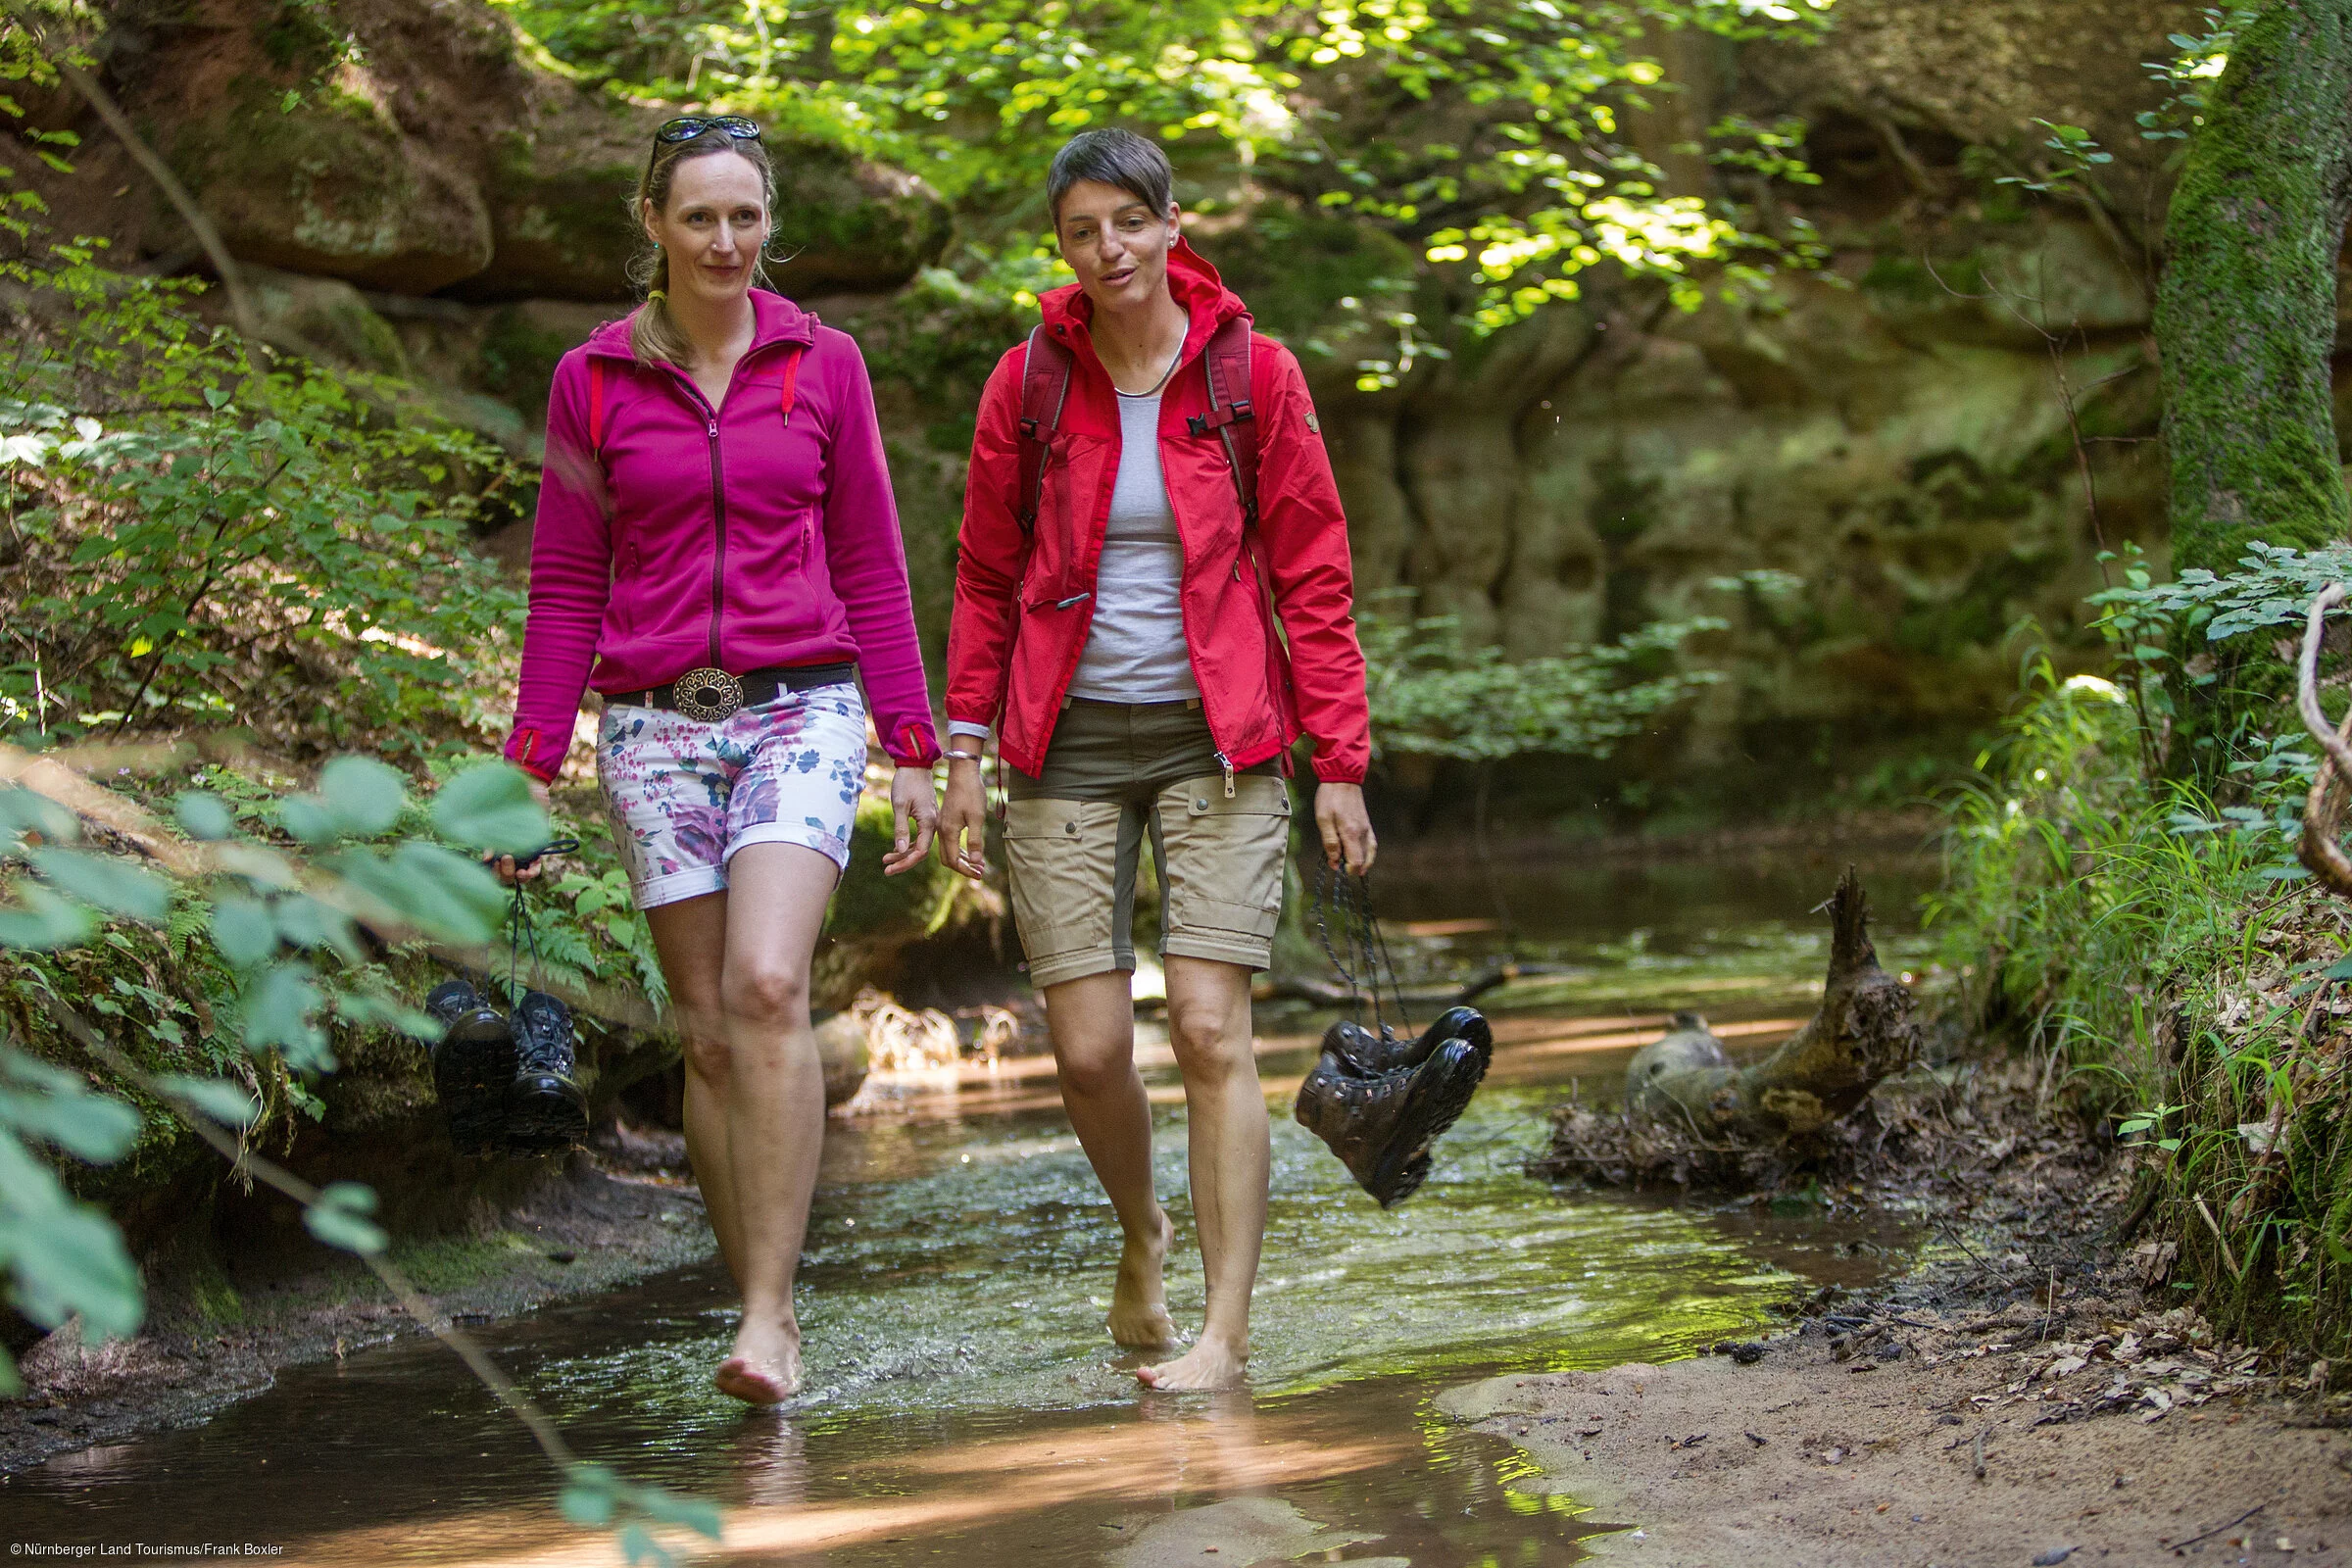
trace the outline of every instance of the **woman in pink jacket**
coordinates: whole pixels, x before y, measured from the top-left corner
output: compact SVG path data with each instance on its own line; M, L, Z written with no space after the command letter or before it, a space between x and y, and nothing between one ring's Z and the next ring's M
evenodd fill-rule
M723 1256L744 1298L740 1329L713 1381L746 1402L776 1403L797 1390L802 1365L792 1288L817 1167L824 1101L807 993L812 950L848 851L866 761L867 705L895 770L896 846L883 864L894 875L920 862L934 835L936 748L898 526L868 377L856 343L759 283L773 183L755 122L728 117L673 120L660 128L637 203L653 250L648 302L564 358L553 380L519 694L508 757L545 784L564 762L585 686L605 696L596 751L601 786L685 1037L687 1147Z

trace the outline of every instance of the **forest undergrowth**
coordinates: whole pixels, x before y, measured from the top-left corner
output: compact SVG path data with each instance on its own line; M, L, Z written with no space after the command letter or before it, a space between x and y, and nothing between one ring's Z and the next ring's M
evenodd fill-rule
M2060 674L2043 655L2028 660L2022 699L1999 743L1979 760L1980 778L1950 798L1943 839L1946 880L1926 910L1938 942L1937 980L1968 1036L2010 1043L2039 1060L2036 1094L2044 1113L2114 1131L2134 1184L2117 1240L2136 1244L2142 1274L2234 1334L2276 1337L2328 1355L2352 1341L2352 1086L2345 1064L2352 1038L2352 908L2313 881L2294 854L2319 753L2280 692L2294 646L2279 633L2300 621L2314 590L2352 571L2352 552L2258 548L2230 575L2191 570L2163 585L2127 561L2125 584L2093 600L2117 655L2117 679Z

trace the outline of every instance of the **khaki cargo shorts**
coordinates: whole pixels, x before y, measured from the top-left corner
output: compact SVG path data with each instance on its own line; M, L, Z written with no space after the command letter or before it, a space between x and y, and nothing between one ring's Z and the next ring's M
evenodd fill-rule
M1160 955L1220 960L1259 971L1268 967L1280 911L1292 810L1288 783L1276 772L1248 770L1228 780L1220 769L1162 783L1150 782L1153 762L1197 765L1204 759L1183 728L1206 732L1196 706L1185 715L1184 705L1114 705L1080 702L1064 712L1041 778L1015 780L1005 811L1004 836L1013 907L1033 984L1040 989L1100 973L1135 968L1131 919L1142 841L1149 834L1163 892ZM1066 729L1082 766L1055 765Z

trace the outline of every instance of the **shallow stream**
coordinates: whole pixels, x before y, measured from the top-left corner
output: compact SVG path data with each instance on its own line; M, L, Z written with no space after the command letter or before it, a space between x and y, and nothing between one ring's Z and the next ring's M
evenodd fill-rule
M1252 1387L1225 1396L1143 1395L1100 1329L1119 1236L1043 1073L1013 1070L910 1094L891 1113L832 1124L801 1285L810 1391L785 1413L747 1413L706 1382L732 1334L724 1279L711 1264L479 1332L589 1457L725 1504L724 1561L856 1565L1380 1563L1385 1568L1509 1568L1575 1561L1579 1537L1639 1522L1587 1517L1571 1497L1526 1487L1513 1449L1431 1414L1436 1392L1499 1371L1588 1368L1678 1356L1759 1328L1772 1304L1814 1283L1862 1284L1899 1263L1911 1243L1901 1229L1745 1208L1723 1212L1546 1188L1520 1173L1571 1084L1612 1080L1665 1006L1700 1005L1734 1043L1767 1044L1809 1010L1826 950L1823 921L1804 912L1835 881L1835 868L1777 860L1574 873L1517 911L1560 971L1500 996L1541 1005L1498 1010L1496 1067L1417 1199L1384 1214L1287 1112L1312 1035L1269 1036L1260 1063L1276 1110L1271 1216L1253 1320ZM64 1457L14 1478L0 1498L10 1540L92 1543L251 1543L302 1563L618 1563L612 1537L563 1523L549 1473L519 1427L435 1344L406 1342L298 1371L201 1426ZM1170 1303L1180 1324L1198 1323L1201 1285L1185 1198L1182 1096L1162 1050L1151 1058L1160 1185L1179 1229ZM1484 890L1396 876L1383 898L1475 951ZM1921 866L1895 858L1870 872L1889 968L1897 966Z

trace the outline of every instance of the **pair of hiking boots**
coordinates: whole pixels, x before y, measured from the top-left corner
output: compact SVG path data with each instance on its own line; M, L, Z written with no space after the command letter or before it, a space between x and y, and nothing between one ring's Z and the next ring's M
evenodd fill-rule
M1424 1182L1431 1168L1430 1147L1466 1109L1491 1061L1494 1042L1488 1021L1474 1008L1458 1006L1445 1013L1417 1038L1401 1039L1384 1024L1377 1033L1349 1019L1337 1022L1326 1032L1318 1063L1301 1084L1295 1110L1297 1120L1325 1141L1368 1194L1386 1209L1411 1196Z
M588 1101L576 1081L577 1054L572 1015L560 998L527 990L509 1015L490 1004L469 982L458 978L438 986L426 999L424 1010L444 1026L444 1035L430 1053L435 1084L455 1147L464 1153L561 1150L585 1140Z

